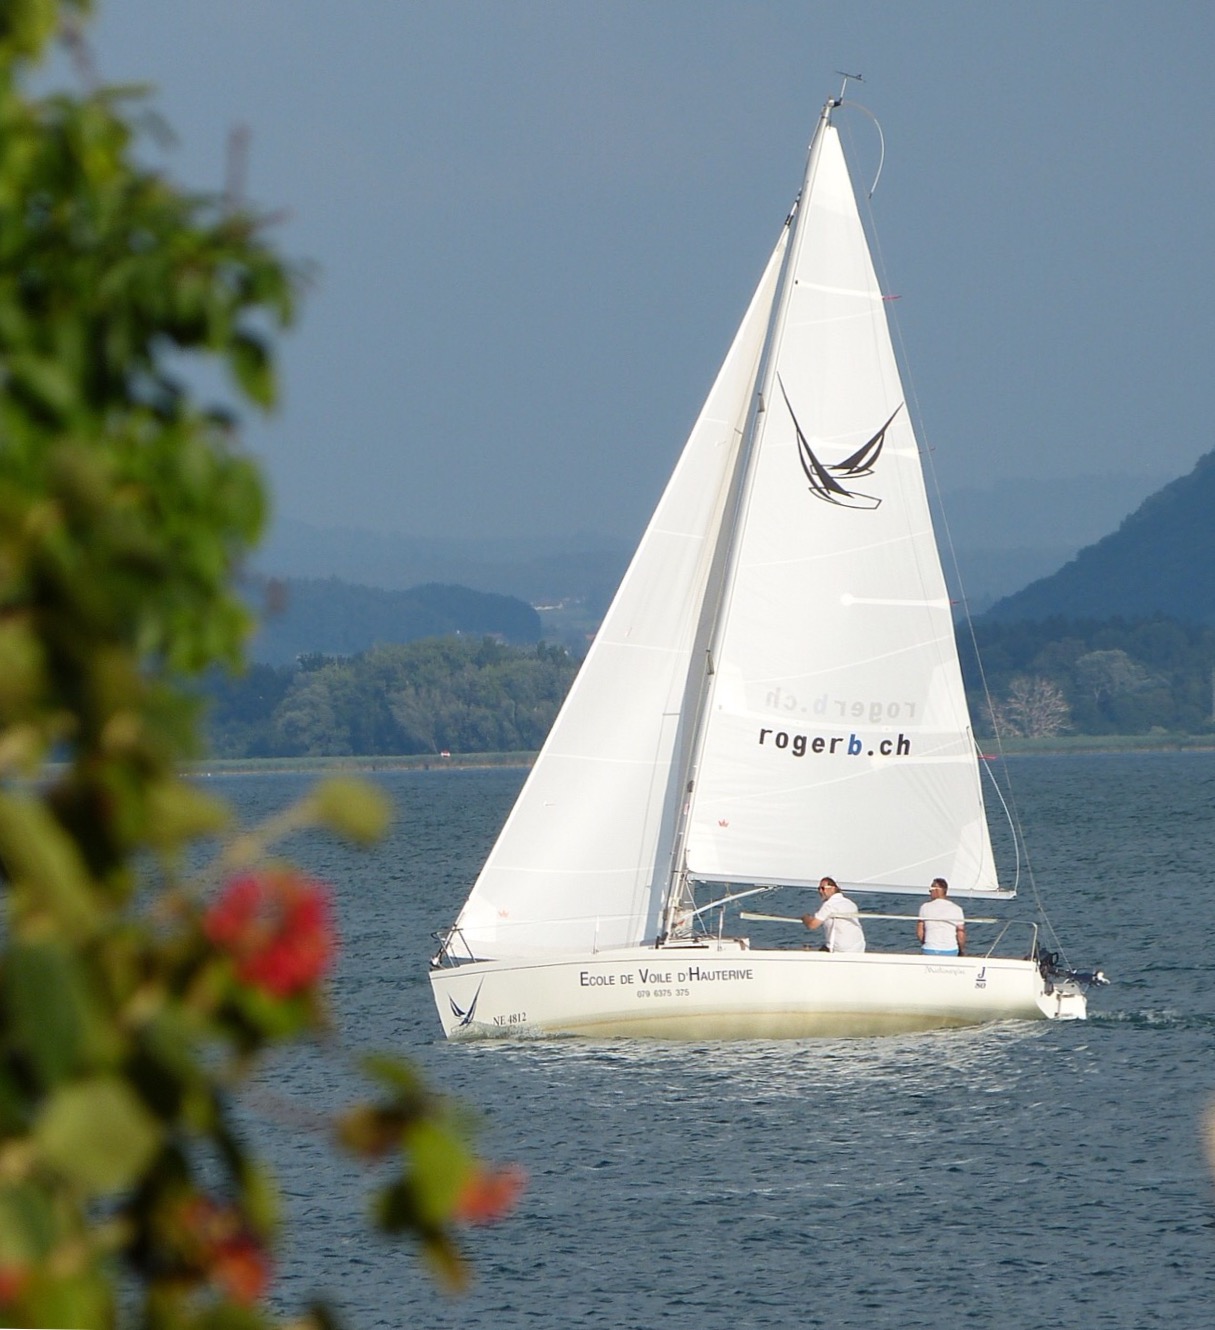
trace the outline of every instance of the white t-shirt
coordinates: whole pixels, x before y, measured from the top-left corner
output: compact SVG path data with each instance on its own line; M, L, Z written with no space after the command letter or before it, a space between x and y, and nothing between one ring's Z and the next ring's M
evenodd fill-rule
M815 914L815 918L822 921L827 949L833 952L865 952L866 945L862 927L856 918L857 910L856 904L837 891L824 900Z
M958 904L944 897L939 897L924 903L919 910L919 917L924 923L923 949L933 951L956 951L958 944L956 926L964 924L964 912Z

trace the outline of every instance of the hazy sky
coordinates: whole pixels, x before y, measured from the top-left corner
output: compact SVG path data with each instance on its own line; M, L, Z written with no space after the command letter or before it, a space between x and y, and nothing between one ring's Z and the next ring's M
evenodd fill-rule
M101 0L90 40L104 81L149 81L180 140L168 163L181 183L219 189L230 129L249 128L248 195L289 213L278 235L287 253L318 265L300 325L284 345L285 404L248 438L268 467L280 515L418 536L599 531L631 539L640 532L709 386L799 182L808 136L840 68L866 76L850 94L874 111L886 134L886 164L872 205L923 430L945 490L1033 476L1085 499L1082 477L1111 471L1136 476L1127 504L1188 470L1212 445L1212 237L1215 233L1215 7L1206 0L834 0L614 0L610 3L537 0ZM838 120L865 184L877 168L877 134L855 111Z

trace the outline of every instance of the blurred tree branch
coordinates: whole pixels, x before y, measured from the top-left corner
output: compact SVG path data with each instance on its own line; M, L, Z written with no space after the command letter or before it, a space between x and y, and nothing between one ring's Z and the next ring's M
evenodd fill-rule
M0 960L0 1317L6 1324L116 1326L134 1291L141 1326L270 1326L259 1302L269 1286L279 1206L273 1178L234 1124L230 1102L268 1047L328 1030L324 983L338 946L327 889L275 855L275 841L300 826L320 826L366 845L382 831L388 814L376 790L350 781L325 784L261 828L238 830L231 811L181 775L200 749L193 678L216 663L239 668L251 622L232 581L266 521L264 482L236 442L234 404L198 401L188 365L201 358L227 368L233 402L269 410L277 397L273 339L294 317L303 275L275 252L261 217L231 182L227 197L187 193L137 161L136 95L98 86L81 35L90 0L6 0L0 7L0 867L5 913ZM455 1226L501 1215L517 1195L519 1177L476 1160L463 1119L396 1058L366 1064L377 1098L346 1110L332 1126L332 1141L359 1156L393 1156L399 1165L376 1203L381 1228L413 1234L451 1283L463 1278ZM23 91L26 77L60 29L67 34L85 92L36 98ZM188 875L202 839L222 841L212 865Z

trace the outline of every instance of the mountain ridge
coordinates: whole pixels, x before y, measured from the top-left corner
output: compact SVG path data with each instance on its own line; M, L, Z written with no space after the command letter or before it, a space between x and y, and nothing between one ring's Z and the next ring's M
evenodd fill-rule
M266 606L249 648L250 659L258 664L291 665L304 655L353 656L380 644L404 644L424 638L453 635L497 638L513 645L535 645L543 636L540 615L522 599L455 585L429 583L402 590L367 587L331 577L326 579L270 579L262 585Z
M401 590L428 583L458 584L477 590L520 597L535 607L577 603L590 621L602 616L631 556L636 541L589 530L563 536L467 537L412 536L345 527L323 528L285 517L275 523L253 563L263 576L311 579L336 577L351 584ZM953 550L959 572L952 570L953 558L946 558L946 575L952 597L966 600L977 611L1059 568L1083 546L1108 532L1151 487L1143 474L1075 475L1046 488L1035 478L1017 478L953 490L931 500L943 547ZM1083 512L1077 512L1068 495L1084 494Z
M1115 530L1084 548L1058 570L997 601L982 617L1001 622L1036 621L1053 617L1132 618L1163 614L1183 620L1215 623L1215 580L1210 576L1215 560L1215 449L1201 457L1192 471L1150 494Z
M1204 585L1203 572L1215 559L1215 526L1206 515L1215 510L1215 454L1205 454L1190 473L1152 492L1128 513L1127 506L1147 483L1145 476L1073 477L1064 481L1001 480L984 489L964 489L934 500L951 597L967 603L974 618L1122 617L1158 614L1215 622L1215 583ZM575 651L595 631L632 553L626 542L592 532L552 538L530 535L509 538L413 537L346 528L317 528L287 518L276 525L255 561L262 576L305 585L331 580L352 588L351 601L366 605L435 584L513 599L541 612L539 635L567 642ZM255 659L286 662L296 650L346 654L372 645L326 629L322 642L284 644L289 625L269 623L259 635ZM435 631L480 632L471 624L496 622L477 610L470 620L446 627L436 621ZM520 627L484 629L518 642ZM375 640L404 640L381 635L401 630L387 623Z

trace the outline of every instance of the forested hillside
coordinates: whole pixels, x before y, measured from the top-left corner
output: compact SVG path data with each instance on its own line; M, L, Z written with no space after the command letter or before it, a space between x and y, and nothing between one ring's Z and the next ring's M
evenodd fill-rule
M1006 734L1040 737L1058 733L1143 735L1153 733L1214 734L1215 628L1160 616L1136 620L1105 620L1054 618L1038 622L1005 624L987 619L976 621L973 640L963 631L958 638L972 716L979 733L991 735L993 728L984 679ZM980 675L974 643L984 666Z
M406 644L381 646L348 658L305 655L296 667L256 665L240 678L214 676L208 688L210 748L215 757L398 755L536 750L542 743L577 670L577 664L563 649L543 644L525 648L504 645L489 638L444 637Z
M1193 622L1215 623L1215 519L1215 454L1206 453L1192 472L1155 492L1113 532L1085 549L1057 572L996 603L985 617L1011 623L1046 619L1056 616L1097 620L1115 617L1136 618L1160 613Z

